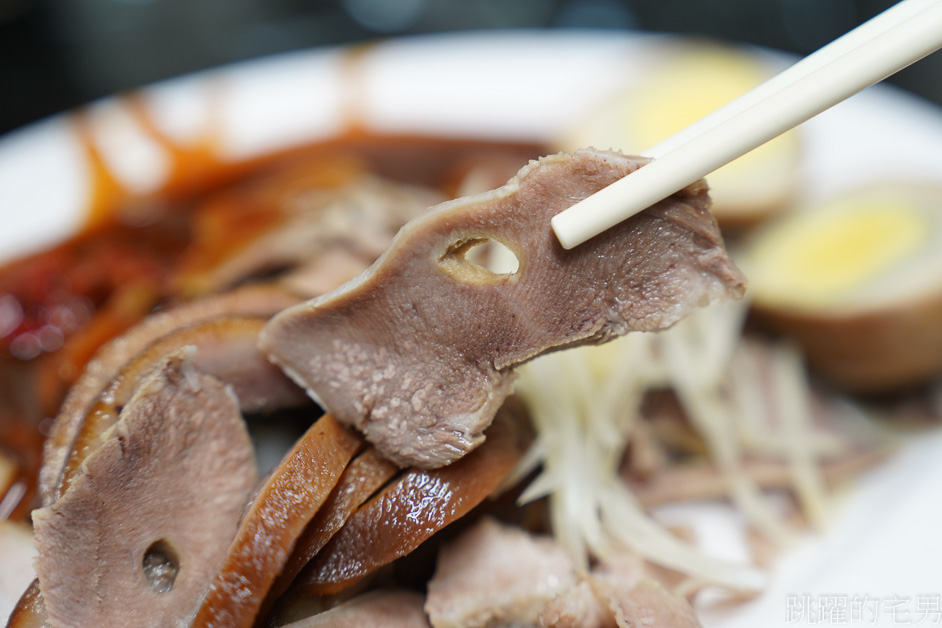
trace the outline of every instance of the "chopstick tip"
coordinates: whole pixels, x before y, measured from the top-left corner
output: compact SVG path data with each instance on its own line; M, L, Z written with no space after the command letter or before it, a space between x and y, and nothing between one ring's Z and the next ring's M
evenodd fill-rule
M580 234L577 233L576 225L573 225L571 220L567 219L572 215L567 215L568 209L556 215L551 220L551 227L556 237L565 250L571 250L588 239L584 237L580 239Z

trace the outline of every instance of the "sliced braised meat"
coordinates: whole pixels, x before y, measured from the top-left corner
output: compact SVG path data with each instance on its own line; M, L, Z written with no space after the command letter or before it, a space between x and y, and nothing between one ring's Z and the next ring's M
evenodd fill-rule
M625 473L622 477L642 506L646 508L656 508L673 503L729 498L729 481L712 461L694 461L673 465L647 478L641 479ZM787 461L763 459L754 457L745 459L742 463L742 471L762 489L781 491L794 490L794 475ZM840 458L820 462L818 467L824 480L830 485L837 485L885 459L887 451L866 451L862 452L848 452Z
M45 426L43 418L50 416L43 409L44 386L36 386L37 366L44 367L51 359L28 362L0 361L0 518L28 524L30 511L35 507L38 490L37 478L42 466L42 454L45 436L40 426Z
M252 504L241 523L221 569L216 575L192 625L196 627L209 626L231 628L252 626L269 588L286 563L296 540L330 494L349 461L363 445L361 437L347 431L329 415L325 415L311 427L268 478L256 495Z
M574 562L566 550L548 538L536 538L521 529L504 526L491 520L483 520L440 551L435 575L428 584L428 595L425 608L434 628L478 628L514 625L529 626L560 625L584 628L595 628L607 625L610 615L577 575Z
M639 628L647 626L669 626L673 628L699 628L701 625L691 605L684 599L671 593L656 581L648 579L639 583L629 590L617 591L610 599L610 604L615 616L617 628Z
M48 619L38 579L34 579L23 593L9 617L6 628L49 628Z
M442 204L404 226L384 255L367 272L337 291L278 314L262 334L262 348L340 421L361 429L383 454L401 464L432 468L452 462L483 442L483 432L512 387L512 367L547 351L582 344L599 343L633 330L658 330L672 325L693 308L721 298L742 296L745 280L726 255L716 225L707 209L708 197L704 183L694 184L581 246L567 251L560 246L550 228L550 217L645 164L642 159L588 150L544 158L529 165L499 190ZM512 273L495 273L468 257L477 245L493 241L510 249L519 267Z
M587 573L577 569L569 554L552 539L535 537L521 529L509 527L485 518L440 551L435 574L429 584L425 609L434 628L472 628L514 625L584 628L639 628L649 626L677 628L695 628L699 625L693 610L686 600L670 592L652 576L644 562L636 556L616 553L614 559Z
M82 472L82 463L101 442L103 436L118 419L121 408L126 404L140 382L158 366L164 357L183 347L194 347L193 363L196 369L231 385L243 411L255 411L266 408L302 404L304 400L303 392L261 355L257 348L257 336L268 318L255 316L229 316L209 320L176 330L156 340L126 363L80 422L59 479L56 495L63 494L77 475Z
M400 226L443 198L430 189L393 182L368 173L365 165L358 160L335 156L287 169L271 177L213 199L198 211L195 229L196 237L179 271L183 291L189 295L227 290L248 278L276 270L306 266L325 267L316 258L332 251L345 251L369 264L385 250Z
M673 628L698 628L700 624L692 607L685 599L669 591L649 573L641 559L629 554L615 554L593 571L592 576L595 589L614 614L618 628L638 628L646 626L669 626Z
M160 369L137 389L105 442L84 461L85 472L76 478L67 492L53 504L33 512L35 538L39 552L36 567L50 624L64 626L163 626L184 624L196 610L213 577L222 564L249 495L257 480L253 451L235 396L215 378L197 372L192 363L192 349L185 349L168 356Z
M581 580L564 595L555 598L548 603L541 613L539 619L539 626L557 628L615 628L616 624L610 610L601 603L594 589L594 583L587 580Z
M805 384L803 377L782 347L755 337L740 338L731 359L724 400L743 450L734 472L765 491L793 491L807 514L817 509L808 500L821 500L823 487L833 487L887 458L895 446L872 431L858 429L859 423L849 419L849 412L858 412L843 399L833 397L820 387ZM674 392L662 390L648 393L642 411L644 420L635 421L629 447L619 475L643 507L650 509L677 502L728 498L732 493L730 472L709 455L711 449ZM879 409L884 415L889 409Z
M283 628L431 628L423 609L424 598L418 593L406 591L374 591L354 598L334 608L303 620L288 624Z
M343 527L352 513L400 471L396 465L380 456L374 448L370 447L360 454L346 467L332 492L298 539L291 555L281 572L278 579L268 592L268 601L269 606L287 589L306 564L310 562L337 531Z
M278 280L279 284L298 294L311 296L325 294L357 276L366 270L376 258L367 258L354 252L338 247L333 247L314 254L302 264L280 276Z
M230 293L192 302L150 316L127 333L103 346L67 395L45 445L44 464L40 477L40 487L44 505L49 505L57 496L57 489L66 459L85 417L98 398L113 381L128 362L157 340L178 329L217 318L237 315L267 317L297 302L298 298L285 290L266 286L255 286L241 289Z
M521 416L505 406L488 431L489 439L486 444L452 465L435 470L410 470L396 479L352 514L344 527L338 531L300 574L291 590L292 594L311 595L331 594L348 587L384 565L410 553L435 533L467 514L471 509L493 493L517 465L532 440Z

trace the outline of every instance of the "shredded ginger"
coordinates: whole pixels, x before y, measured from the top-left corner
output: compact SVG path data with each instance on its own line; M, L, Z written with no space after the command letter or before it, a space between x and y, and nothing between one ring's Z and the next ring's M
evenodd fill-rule
M618 473L646 391L672 388L692 426L700 433L727 485L729 496L752 526L778 545L787 542L790 534L741 465L744 453L774 454L788 462L796 495L810 520L820 522L823 510L823 484L815 458L828 444L811 427L808 385L799 355L789 347L772 347L771 372L764 389L747 343L740 342L747 302L731 302L698 310L666 332L630 334L604 345L584 347L549 354L521 367L517 391L529 405L538 436L525 473L539 465L542 470L521 496L522 503L547 496L555 536L585 566L590 556L603 558L619 547L684 574L696 582L715 584L746 592L762 589L766 575L754 566L730 563L710 556L666 530L640 506ZM768 437L756 436L769 426L756 427L757 417L774 405L781 433Z

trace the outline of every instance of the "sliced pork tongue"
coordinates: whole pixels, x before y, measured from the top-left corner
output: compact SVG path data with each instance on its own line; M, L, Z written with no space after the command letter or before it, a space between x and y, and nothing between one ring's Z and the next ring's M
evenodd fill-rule
M529 164L502 189L442 204L404 226L382 257L363 275L330 294L288 309L273 318L261 335L261 346L267 354L339 420L360 430L385 455L400 464L431 468L453 462L481 443L484 430L512 388L513 367L547 351L582 344L600 343L629 331L666 329L698 305L743 294L745 280L726 255L714 220L707 210L708 198L704 183L698 182L575 249L563 250L550 229L550 217L645 164L643 159L590 150L547 157ZM516 272L498 275L466 257L475 245L489 240L505 245L520 262Z
M84 471L56 503L33 512L35 539L40 554L35 564L49 622L56 626L164 626L185 624L197 608L214 574L220 569L246 502L257 481L253 449L233 392L213 377L199 373L193 366L193 348L185 348L167 357L156 372L143 383L126 406L108 439L83 462Z
M132 389L139 382L125 374L124 381L116 382L131 363L136 375L156 364L166 354L187 344L204 345L203 354L213 355L212 347L232 346L232 336L237 335L242 346L242 359L217 360L231 373L233 364L241 367L240 380L250 381L262 378L268 384L277 383L262 394L255 386L246 386L245 390L253 393L241 401L261 406L265 397L269 398L280 392L291 394L284 385L277 385L278 375L258 368L250 379L245 377L245 357L250 352L244 345L246 332L251 331L253 344L255 331L248 330L245 323L248 318L263 321L278 311L296 303L298 298L285 290L269 286L251 286L228 293L191 302L151 315L126 333L103 346L68 393L45 444L44 464L40 477L40 488L44 505L49 506L62 492L63 475L74 452L76 441L89 427L86 420L103 394L117 383ZM242 317L242 322L236 322L234 317Z

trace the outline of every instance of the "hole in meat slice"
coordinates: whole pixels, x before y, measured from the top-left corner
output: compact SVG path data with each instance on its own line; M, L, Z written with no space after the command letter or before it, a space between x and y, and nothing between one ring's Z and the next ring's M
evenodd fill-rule
M439 261L440 268L449 276L466 283L485 284L503 282L516 275L520 269L520 259L509 244L486 237L469 237L460 239L448 247Z
M169 542L164 539L159 539L150 545L143 555L142 568L146 579L156 593L165 593L171 591L179 569L179 557Z
M486 239L473 244L466 252L465 257L468 262L482 267L496 274L516 274L520 267L520 260L511 248L498 240Z

